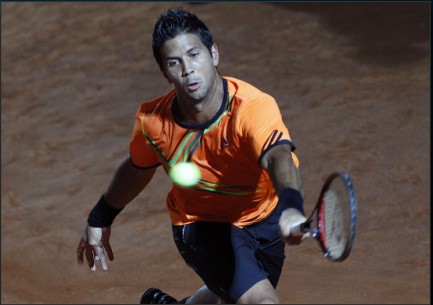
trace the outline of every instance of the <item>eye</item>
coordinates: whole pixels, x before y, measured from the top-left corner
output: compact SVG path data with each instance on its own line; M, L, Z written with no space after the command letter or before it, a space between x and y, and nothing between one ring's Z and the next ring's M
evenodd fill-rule
M177 63L179 61L169 61L168 64L169 67L174 67Z
M191 53L191 57L193 57L194 58L199 56L199 53L197 52L193 52L195 53Z

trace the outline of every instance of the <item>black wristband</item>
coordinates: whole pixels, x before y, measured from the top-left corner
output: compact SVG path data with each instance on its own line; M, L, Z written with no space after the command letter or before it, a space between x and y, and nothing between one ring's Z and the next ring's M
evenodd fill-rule
M106 227L111 226L115 218L124 208L119 209L109 206L105 199L103 194L97 203L90 213L87 222L92 227Z
M292 188L283 188L279 194L279 202L281 202L285 203L286 207L289 208L294 208L301 212L305 217L305 215L303 207L303 200L302 196L300 192Z

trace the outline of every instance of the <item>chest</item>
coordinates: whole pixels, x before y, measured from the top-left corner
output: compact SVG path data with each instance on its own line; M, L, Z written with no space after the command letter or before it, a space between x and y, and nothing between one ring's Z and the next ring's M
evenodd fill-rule
M200 168L204 176L210 176L219 181L223 181L232 180L232 176L238 178L256 176L261 170L257 161L252 155L250 145L247 138L242 135L242 132L236 129L230 115L225 115L213 125L201 130L193 130L185 129L177 125L173 122L164 122L165 126L161 126L158 132L150 135L154 142L156 147L155 151L159 156L160 160L167 166L170 167L179 162L186 161L191 161L197 164Z

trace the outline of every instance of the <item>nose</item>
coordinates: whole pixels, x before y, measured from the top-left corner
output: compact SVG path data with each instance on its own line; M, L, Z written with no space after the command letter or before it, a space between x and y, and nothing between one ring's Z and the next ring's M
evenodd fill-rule
M185 60L183 65L182 76L188 76L194 72L192 63L191 63L187 60Z

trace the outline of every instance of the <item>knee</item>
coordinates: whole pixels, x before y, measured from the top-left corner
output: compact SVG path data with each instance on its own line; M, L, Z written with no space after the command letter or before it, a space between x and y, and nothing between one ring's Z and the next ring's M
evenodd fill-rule
M243 295L237 302L237 304L279 304L279 300L278 296L275 291L276 290L270 290L254 291L250 291L250 293Z
M263 298L256 303L258 304L279 304L279 302L278 298L269 297L265 297ZM256 304L255 301L254 304Z
M279 300L278 296L275 290L271 284L268 280L263 280L257 283L241 296L237 302L237 304L278 304Z
M186 304L224 304L220 298L212 292L210 291L206 285L204 285L190 297L186 300Z
M279 304L279 298L271 295L269 296L264 295L262 296L255 296L250 298L246 298L242 299L242 298L238 300L237 304Z

